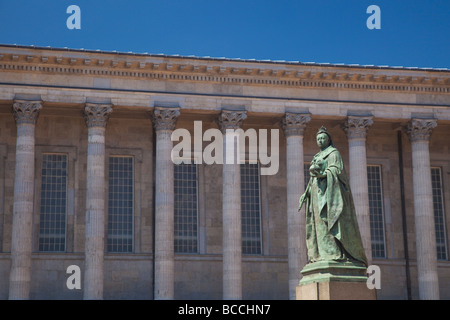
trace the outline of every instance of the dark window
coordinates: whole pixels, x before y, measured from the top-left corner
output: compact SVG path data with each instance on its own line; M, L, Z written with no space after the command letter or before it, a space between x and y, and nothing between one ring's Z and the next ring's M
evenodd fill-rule
M67 155L61 154L43 154L41 178L41 191L40 214L39 241L39 251L58 252L64 252L66 244L66 214L67 192Z
M385 247L384 224L383 195L382 191L381 170L381 166L377 165L367 165L368 186L369 206L370 230L371 234L372 254L372 258L382 258L386 257Z
M440 260L447 260L446 232L445 231L445 220L443 198L442 182L441 173L441 169L437 167L433 167L431 170L432 188L433 200L433 204L435 223L436 242L437 252L437 258Z
M260 198L260 185L259 164L244 163L240 165L241 177L241 208L242 230L242 254L262 254L261 241L261 221Z
M109 159L109 180L108 203L108 222L107 251L119 253L129 252L133 252L133 227L134 183L134 176L133 157L129 156L111 156Z
M182 164L174 165L174 221L174 251L178 253L198 253L198 236L197 191L197 168L196 164Z

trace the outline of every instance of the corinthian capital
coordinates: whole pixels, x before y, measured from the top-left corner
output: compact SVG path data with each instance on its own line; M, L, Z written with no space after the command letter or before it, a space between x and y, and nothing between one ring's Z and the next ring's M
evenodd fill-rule
M12 111L17 125L22 124L36 124L37 119L39 115L39 112L42 107L42 102L40 101L16 100L15 100L12 107Z
M224 132L228 129L236 129L240 128L244 119L246 119L246 111L236 111L222 110L218 120L220 129Z
M106 127L107 122L112 111L112 106L109 104L87 103L86 104L83 114L88 128L93 127Z
M283 116L282 121L282 127L286 136L300 135L302 136L306 127L306 125L311 119L310 115L308 114L290 113L286 113L284 118Z
M411 142L422 141L428 141L431 135L432 131L437 125L437 121L434 119L423 119L413 118L408 123L405 128L404 128Z
M155 107L152 117L152 120L156 131L163 130L174 130L176 123L177 119L180 114L179 108L159 107Z
M367 135L367 132L369 128L373 123L373 117L371 116L349 116L347 120L348 121L345 121L342 127L345 132L346 132L348 139L359 138L361 138L365 139Z

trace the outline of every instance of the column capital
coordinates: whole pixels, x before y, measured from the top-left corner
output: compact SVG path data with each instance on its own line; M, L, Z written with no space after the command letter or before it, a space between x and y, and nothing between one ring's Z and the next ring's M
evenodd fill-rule
M303 136L306 125L311 119L311 117L309 113L294 113L286 112L284 117L282 119L282 127L286 136L292 136L296 135Z
M95 127L101 127L105 128L110 115L113 110L111 104L87 103L86 102L85 108L83 114L88 128Z
M346 134L349 139L365 139L367 135L368 128L373 124L373 116L348 116L347 120L343 123L342 127Z
M411 142L424 141L429 141L432 131L437 125L436 119L428 119L412 118L404 128L404 130L408 136Z
M220 129L224 132L228 129L236 129L240 128L244 119L246 119L247 115L246 116L246 111L240 111L222 110L218 120Z
M167 107L155 107L154 111L151 117L156 131L163 130L174 130L176 123L177 119L180 114L179 108Z
M15 100L12 107L12 111L17 125L22 124L31 124L35 125L40 111L42 107L42 101L34 100Z

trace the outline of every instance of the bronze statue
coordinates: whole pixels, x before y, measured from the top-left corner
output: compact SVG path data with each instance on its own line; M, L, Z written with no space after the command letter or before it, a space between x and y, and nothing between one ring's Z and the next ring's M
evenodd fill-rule
M356 217L355 209L348 179L340 153L334 146L331 137L323 125L316 134L317 144L321 150L314 156L309 169L311 177L304 193L300 198L298 211L306 203L306 238L309 263L320 261L335 261L339 262L358 261L367 266L367 262Z

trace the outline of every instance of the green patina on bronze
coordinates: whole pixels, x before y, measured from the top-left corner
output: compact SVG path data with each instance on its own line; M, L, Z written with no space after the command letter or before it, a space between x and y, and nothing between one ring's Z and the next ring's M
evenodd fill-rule
M302 273L303 276L299 284L306 284L314 282L329 282L333 281L346 282L367 282L366 266L362 263L358 261L348 261L344 262L330 261L317 261L319 262L309 263L303 268Z
M324 277L332 280L345 279L352 275L357 278L364 277L367 262L356 217L355 209L347 175L345 171L342 158L338 150L334 147L331 137L324 126L317 133L317 143L321 151L314 156L309 169L311 177L305 192L300 198L299 212L304 203L305 204L306 220L306 239L308 258L308 264L302 272L304 274L310 274L313 270L317 269L316 277L321 278L320 274L330 274L330 272L323 272L324 266L332 266L338 272L336 277ZM341 273L344 267L349 267L348 272ZM335 263L341 263L340 267Z

